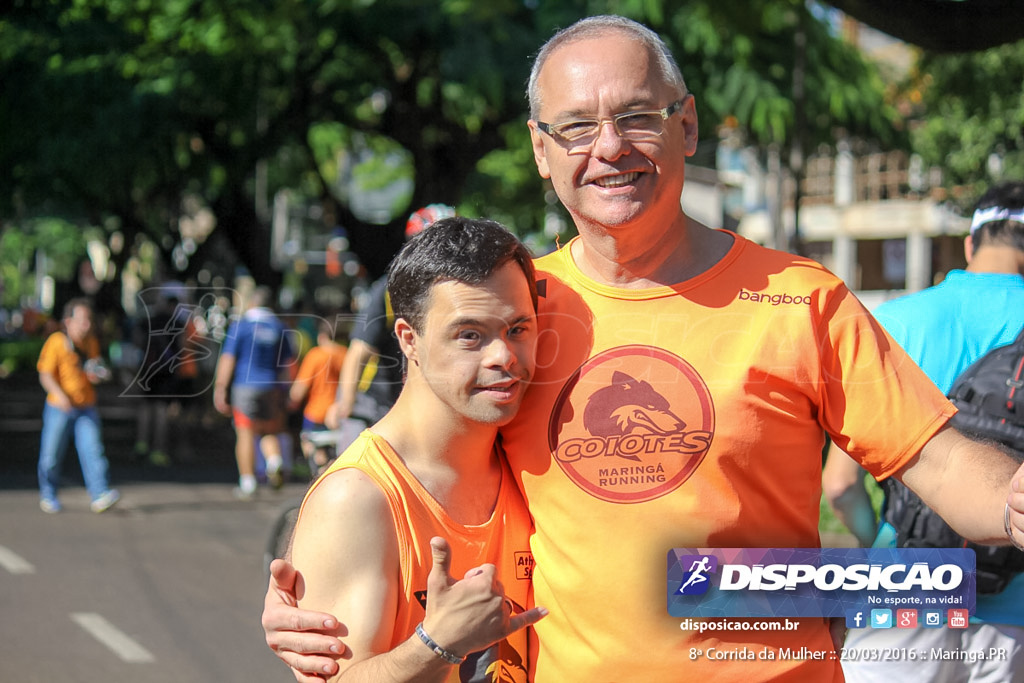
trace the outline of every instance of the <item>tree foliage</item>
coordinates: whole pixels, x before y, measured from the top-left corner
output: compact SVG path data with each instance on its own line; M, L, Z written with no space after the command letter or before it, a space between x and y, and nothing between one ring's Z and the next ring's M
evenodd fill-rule
M57 216L72 224L120 231L129 247L117 256L120 265L140 238L157 244L169 262L181 254L180 222L195 202L210 209L217 220L216 236L179 264L189 276L215 245L225 241L258 280L273 284L281 277L270 265L269 202L281 188L320 204L349 231L353 248L373 272L380 272L400 243L406 213L431 202L453 203L464 213L497 217L524 235L540 232L554 200L535 172L527 139L524 88L532 54L553 31L589 14L618 13L643 21L664 35L674 49L698 103L702 137L714 139L716 125L731 115L758 143L791 144L794 130L824 141L837 125L877 139L892 134L891 118L876 75L800 0L488 0L229 0L18 0L0 19L0 125L9 132L0 151L0 211L6 229L19 229L38 217ZM356 197L404 180L412 190L395 196L382 226L355 211ZM793 100L794 32L801 26L807 40L802 127Z
M844 128L850 133L894 145L898 140L895 109L885 100L885 89L877 70L863 59L855 47L838 39L829 23L800 0L758 0L751 2L723 0L712 3L687 3L671 17L671 34L685 60L684 74L698 94L698 101L716 125L726 116L734 116L755 143L788 145L793 142L799 98L793 89L798 51L795 38L799 30L805 35L803 103L807 125L801 131L809 136L809 144L834 141L835 128Z
M958 54L924 54L908 90L920 96L919 121L913 132L914 147L930 165L938 166L943 172L943 182L956 202L966 210L993 184L1003 180L1024 178L1024 91L1020 88L1024 80L1024 40L978 52Z

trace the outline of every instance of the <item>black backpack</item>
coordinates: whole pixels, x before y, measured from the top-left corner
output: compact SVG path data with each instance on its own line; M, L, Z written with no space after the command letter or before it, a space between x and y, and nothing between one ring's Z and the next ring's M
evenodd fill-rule
M993 349L973 363L958 376L948 395L959 410L949 423L967 436L995 442L1020 463L1024 458L1024 334L1023 329L1011 344ZM977 559L977 593L999 593L1015 575L1024 570L1024 554L1011 547L982 546L968 542L960 536L903 484L890 476L883 485L886 495L884 517L896 529L898 546L903 547L967 547L975 550Z

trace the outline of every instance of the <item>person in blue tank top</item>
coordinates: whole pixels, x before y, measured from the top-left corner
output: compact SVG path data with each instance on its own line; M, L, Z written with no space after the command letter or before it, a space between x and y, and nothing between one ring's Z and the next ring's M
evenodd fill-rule
M214 404L218 411L233 418L236 435L236 460L239 472L239 486L235 494L242 499L251 497L256 489L255 466L255 439L259 438L260 449L265 458L268 481L277 489L283 484L282 468L283 464L282 451L279 435L285 431L287 394L295 369L296 352L290 341L285 327L269 307L271 292L267 287L257 287L248 297L246 310L238 321L229 328L215 375Z

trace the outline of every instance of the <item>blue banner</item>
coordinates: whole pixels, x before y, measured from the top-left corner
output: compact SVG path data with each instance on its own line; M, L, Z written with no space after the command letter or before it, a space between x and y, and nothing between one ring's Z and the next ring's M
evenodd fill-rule
M969 549L891 548L678 548L668 551L667 592L667 611L673 617L845 617L857 628L874 613L872 627L883 628L894 624L884 622L885 612L914 611L943 612L943 621L975 613L975 553Z

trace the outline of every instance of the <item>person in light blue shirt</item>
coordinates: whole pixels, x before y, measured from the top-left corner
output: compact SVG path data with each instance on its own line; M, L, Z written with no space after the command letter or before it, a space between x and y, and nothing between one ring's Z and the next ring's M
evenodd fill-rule
M1024 326L1024 182L1013 182L994 187L979 200L965 244L966 270L952 270L940 284L881 304L873 314L943 392L948 393L960 373L993 348L1011 344ZM977 595L975 618L966 630L946 628L890 629L852 629L847 636L846 647L879 649L912 648L916 651L994 653L999 656L970 661L973 657L942 659L930 656L912 661L843 661L844 674L850 683L915 680L935 682L1024 681L1024 574L1019 574L999 593ZM836 512L863 545L896 547L896 530L887 521L878 526L864 485L863 470L835 445L830 451L823 472L823 490Z

